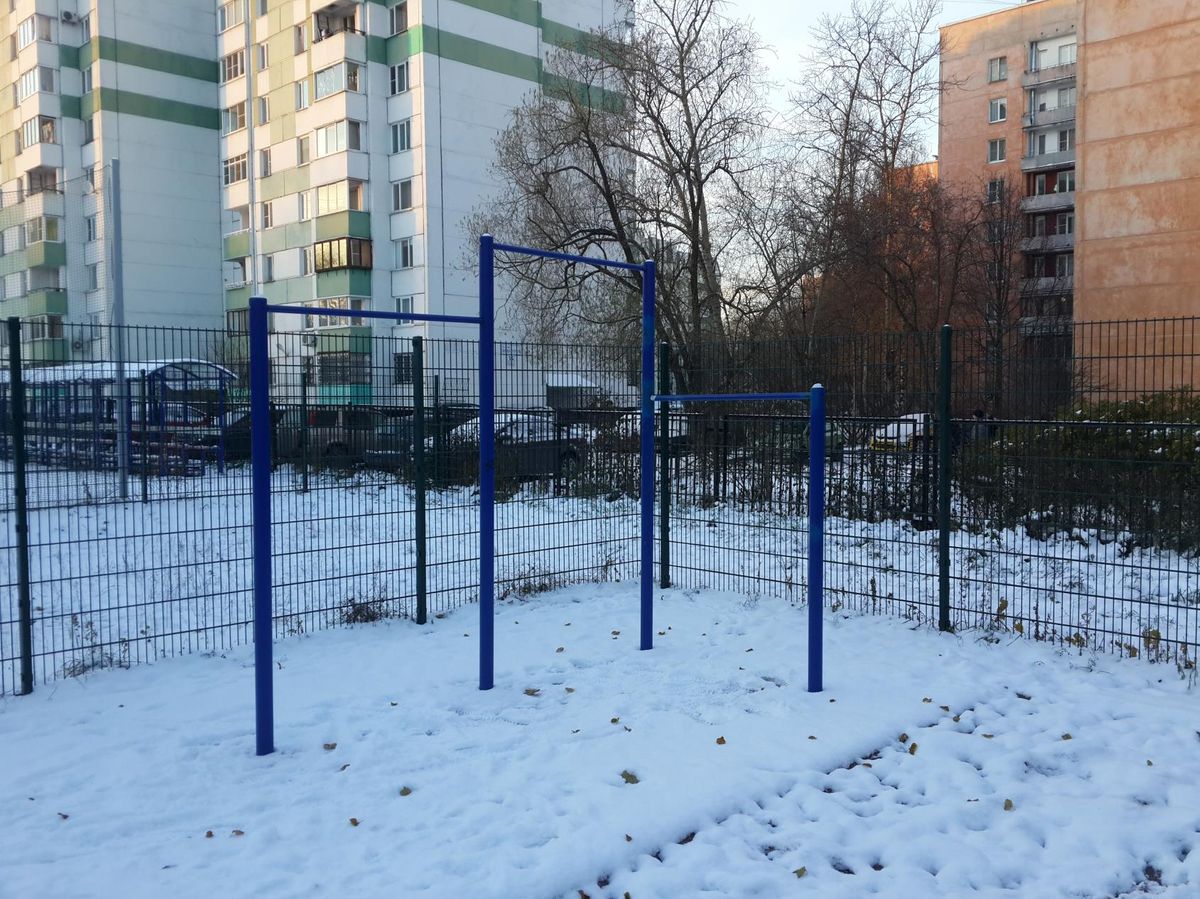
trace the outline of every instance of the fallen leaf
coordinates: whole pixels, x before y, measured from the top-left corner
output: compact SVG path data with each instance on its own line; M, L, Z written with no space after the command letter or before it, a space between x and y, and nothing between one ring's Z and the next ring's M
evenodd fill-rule
M632 730L628 725L624 725L624 730L627 732L631 732Z
M911 756L915 756L918 748L918 742L914 742L909 746L908 753Z
M346 770L350 765L349 763L345 763L347 764L343 764L339 769L339 772L342 772Z
M809 735L807 740L814 741L818 738L814 735Z
M232 836L236 837L240 837L244 835L244 831L239 829L232 829Z
M338 743L334 742L323 743L324 750L329 751L336 749Z
M719 736L715 741L717 745L726 745L726 740L723 736Z
M398 702L394 701L391 701L390 704L391 707L395 707L398 706Z
M628 842L632 842L633 838L630 834L625 834L625 841Z
M627 784L635 784L639 783L639 779L636 774L627 770L623 770L620 775Z
M952 721L956 723L960 722L962 716L958 715L954 715L956 716L953 716Z
M928 697L924 697L921 702L928 704L933 702L932 698Z
M1015 806L1011 799L1006 799L1003 806L1005 811L1010 811L1014 810Z
M619 630L614 630L610 632L613 636L617 636L621 633L620 632Z
M1028 701L1032 699L1032 695L1017 691L1016 696L1020 699Z
M745 651L746 653L753 652L753 648L751 647L752 648L747 648Z
M561 646L556 649L556 653L561 653L565 652L565 647Z
M575 688L567 687L565 687L565 692L569 694L575 692Z
M1068 732L1064 733L1063 732L1061 739L1065 741L1070 740L1072 739L1072 735Z
M1151 760L1147 760L1146 763L1147 766L1153 766L1153 762Z
M945 712L949 712L951 708L947 705L942 705L941 704L940 709Z
M982 737L989 740L994 738L994 734L986 733L982 733Z
M898 738L899 742L903 743L907 743L909 740L909 736L905 733L901 733Z
M525 688L524 694L532 697L540 695L540 688Z
M658 634L658 636L665 636L666 631L659 631Z
M205 832L205 838L210 839L214 837L214 832L211 830L209 830Z
M349 818L349 823L354 827L358 827L360 823L359 819L355 817Z
M610 723L614 725L618 724L620 720L619 717L614 717L610 719Z
M70 816L66 813L58 812L58 816L63 820L68 820Z
M793 871L793 874L798 878L802 878L806 876L807 870L805 866L801 866Z
M1024 627L1022 623L1018 621L1018 622L1014 623L1014 631L1020 634L1024 634Z
M413 791L410 787L406 786L402 786L399 791L399 796L405 797L411 795Z

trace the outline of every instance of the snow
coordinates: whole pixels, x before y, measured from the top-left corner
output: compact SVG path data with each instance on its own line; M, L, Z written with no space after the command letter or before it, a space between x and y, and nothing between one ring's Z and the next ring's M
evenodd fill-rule
M476 690L477 608L459 609L421 628L405 620L343 628L276 643L277 754L255 758L250 647L123 670L99 671L0 702L0 802L7 823L0 853L0 894L7 896L252 896L592 897L1113 896L1142 891L1178 898L1197 894L1200 756L1197 698L1173 666L1058 649L1028 639L996 644L977 632L943 636L895 618L830 612L826 620L826 693L805 692L806 609L781 598L714 591L656 591L656 649L638 652L636 588L593 583L502 603L497 612L497 687Z

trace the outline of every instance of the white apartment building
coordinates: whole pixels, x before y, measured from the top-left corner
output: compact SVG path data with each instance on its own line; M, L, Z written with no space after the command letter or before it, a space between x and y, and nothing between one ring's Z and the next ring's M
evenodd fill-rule
M0 91L0 314L24 318L28 358L39 363L103 357L110 349L79 339L80 325L114 322L111 199L104 177L111 159L120 159L123 308L127 324L241 330L249 297L259 292L274 302L343 306L344 319L279 317L275 329L306 331L304 339L279 341L285 352L297 341L309 355L353 349L359 335L474 338L472 327L391 325L354 318L356 309L395 309L473 315L478 292L464 219L495 186L489 170L495 137L522 98L554 79L552 56L561 49L577 49L587 31L631 19L629 0L231 0L12 0L1 14L11 38L0 52L12 91ZM343 398L362 398L371 387L340 391Z

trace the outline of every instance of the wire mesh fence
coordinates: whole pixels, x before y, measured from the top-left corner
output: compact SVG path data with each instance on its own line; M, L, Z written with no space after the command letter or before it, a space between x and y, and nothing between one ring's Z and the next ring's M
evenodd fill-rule
M933 623L945 606L953 625L994 637L1017 635L1192 667L1200 629L1200 523L1194 500L1200 480L1200 401L1194 393L1196 320L1073 325L1053 331L954 332L950 369L938 365L938 335L860 335L666 349L674 391L775 392L827 385L826 592L828 604ZM0 375L4 589L0 610L0 693L21 692L22 630L31 634L32 673L37 682L189 652L219 652L251 639L250 498L246 333L110 327L64 324L63 337L81 348L70 362L23 366L29 573L21 574L12 382ZM387 618L442 614L477 597L478 557L478 396L476 343L374 334L349 316L325 329L277 320L271 338L275 635ZM635 579L638 566L638 347L504 344L497 347L497 596L513 602L571 582ZM673 407L657 417L657 444L670 502L658 508L658 562L675 586L719 587L802 602L806 583L808 410L784 402ZM23 595L29 595L28 628L21 628Z

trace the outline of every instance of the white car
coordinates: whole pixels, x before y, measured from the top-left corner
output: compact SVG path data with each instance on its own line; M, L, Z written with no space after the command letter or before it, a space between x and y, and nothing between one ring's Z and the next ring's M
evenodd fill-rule
M919 440L931 437L934 431L932 414L926 412L903 415L875 430L870 440L870 448L875 449L889 449L910 448L916 445Z

